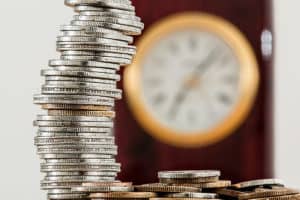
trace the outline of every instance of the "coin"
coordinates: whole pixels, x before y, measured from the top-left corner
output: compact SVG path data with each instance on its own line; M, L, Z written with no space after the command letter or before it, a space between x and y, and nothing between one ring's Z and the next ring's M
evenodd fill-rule
M111 119L107 117L94 117L76 116L55 116L41 115L37 115L37 121L59 121L76 122L111 122Z
M207 200L203 198L175 198L171 197L173 198L165 197L159 197L155 198L151 198L148 200ZM212 200L222 200L220 199L209 199Z
M187 186L196 187L200 188L207 189L222 188L231 186L231 181L227 180L220 180L218 181L211 182L195 183L191 183L173 184L171 185L176 185Z
M258 179L260 180L255 180L243 182L232 185L232 187L239 188L246 188L259 186L268 185L284 185L283 181L279 179Z
M114 143L115 142L113 137L110 137L106 136L102 138L94 138L76 137L66 137L62 138L48 137L36 137L35 140L35 145L41 146L46 145L58 145L77 144L88 144L107 145L113 145Z
M141 18L131 14L125 13L121 13L108 11L102 10L104 11L80 11L80 15L83 16L95 16L112 17L126 19L136 21L141 21Z
M112 192L110 193L93 193L89 195L89 198L95 198L100 199L98 198L111 199L119 198L126 199L145 199L152 198L157 196L156 193L150 192Z
M84 67L82 66L90 67L109 68L117 70L119 69L119 66L115 64L110 63L106 63L97 61L83 61L65 60L58 60L52 59L54 60L49 60L49 66L75 66Z
M216 192L220 195L235 198L241 200L253 199L260 198L265 198L275 196L281 196L298 194L300 192L298 191L287 188L282 187L278 187L276 188L257 188L251 191L239 191L232 189L225 188L221 189L218 189Z
M70 126L85 127L102 127L113 128L113 122L84 122L60 121L34 121L34 125L36 126L43 127L52 127L50 126L57 127L66 127Z
M106 135L110 136L111 134L111 128L103 128L85 127L39 127L38 131L41 132L52 132L53 135L55 132L60 134L61 133L70 133L74 134L79 133L97 133L97 134L101 133L102 135Z
M84 5L99 5L102 7L116 8L119 9L130 11L134 11L135 9L131 4L131 2L127 0L109 0L111 1L105 0L65 0L65 4L69 6Z
M34 103L39 104L70 104L75 105L73 104L87 105L91 105L110 106L114 106L114 102L112 98L104 97L93 96L81 95L35 95L34 98Z
M74 187L73 186L72 191L79 192L87 192L91 193L106 192L129 192L133 191L133 187L131 186L117 186L103 185L99 185L97 186L86 186Z
M49 199L54 200L59 200L74 199L87 199L88 195L81 193L77 193L79 194L49 194L48 197Z
M159 178L160 183L166 183L171 184L176 183L174 184L179 183L177 184L184 183L193 183L195 184L200 183L215 182L219 181L219 176L214 176L210 177L206 177L192 178L185 179L183 178Z
M105 117L114 118L115 116L115 112L113 111L90 111L72 110L49 110L48 113L51 116L85 116L101 117ZM81 131L84 132L86 131Z
M97 158L108 159L113 157L113 155L105 154L96 154L88 153L90 154L79 153L69 154L61 152L59 154L55 153L41 154L39 155L41 159L64 159L81 158Z
M47 69L45 70L41 70L41 75L44 76L69 76L82 77L99 78L106 79L110 79L115 81L119 81L120 80L120 76L115 74L100 73L96 72L82 71L60 71L51 69Z
M112 8L98 7L86 5L78 5L76 6L75 6L74 10L77 12L87 11L102 12L108 12L120 14L129 15L135 16L135 12L133 11L129 11L117 9Z
M135 188L137 191L148 192L164 192L168 193L175 192L198 192L199 190L199 188L186 186L177 186L160 183L154 183L152 184L147 184L135 186Z
M105 183L101 182L86 182L88 183L83 183L82 186L92 187L99 186L115 186L130 187L132 186L132 182L103 182ZM88 172L87 173L91 174L94 172Z
M137 20L126 19L112 16L111 17L103 16L99 16L81 15L75 15L74 18L74 20L85 21L90 21L105 22L109 22L118 24L131 26L143 29L144 28L144 24Z
M177 193L165 195L168 197L175 198L192 198L209 199L214 199L218 198L218 195L214 193L208 193L186 192L180 192L182 193Z
M186 171L164 171L158 172L158 176L159 178L168 179L190 179L199 178L214 177L219 176L221 175L220 171L216 170L188 170Z
M84 105L79 105L61 104L44 104L43 106L42 104L42 109L51 110L83 110L100 111L111 111L113 107L106 106L102 106Z

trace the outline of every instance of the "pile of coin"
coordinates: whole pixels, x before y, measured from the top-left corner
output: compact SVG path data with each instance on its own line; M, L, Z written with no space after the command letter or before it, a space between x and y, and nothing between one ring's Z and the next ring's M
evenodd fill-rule
M98 182L100 183L84 183L79 187L75 187L71 190L74 192L81 192L86 193L87 197L92 200L124 200L128 199L143 200L148 200L149 198L156 197L156 193L150 192L134 192L134 188L132 184L133 183L125 183L117 182L111 183L105 182L107 183L102 183Z
M70 24L61 26L61 31L57 39L57 49L61 54L61 58L49 60L49 68L41 71L41 75L45 77L45 83L40 94L34 96L34 103L39 104L47 113L43 115L38 115L34 125L38 126L38 131L35 141L38 154L42 160L41 169L45 176L41 183L41 188L48 191L48 199L80 199L88 197L85 192L71 190L72 187L80 186L84 183L116 182L116 178L121 166L116 162L117 148L112 131L115 113L114 108L115 100L120 99L123 92L117 88L117 83L120 79L118 72L120 66L130 64L136 49L132 44L134 35L139 35L144 27L140 19L136 16L134 7L129 0L65 0L65 4L74 8L76 13Z
M249 200L257 199L262 200L289 200L300 199L300 195L298 191L284 187L282 180L276 179L262 179L258 180L254 180L245 182L238 183L233 185L229 188L218 189L217 192L219 195L225 199Z
M140 185L135 187L137 191L146 192L156 192L159 196L151 199L152 200L185 200L213 199L219 199L218 195L214 191L218 188L222 188L230 186L232 182L223 180L219 180L220 175L221 175L220 171L212 170L195 170L191 171L163 171L158 173L159 183L155 183Z

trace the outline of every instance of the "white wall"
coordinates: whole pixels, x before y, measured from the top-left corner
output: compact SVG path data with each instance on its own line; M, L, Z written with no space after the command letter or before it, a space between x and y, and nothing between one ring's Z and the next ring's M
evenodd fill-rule
M55 48L55 38L58 31L58 25L68 21L71 17L71 9L64 8L63 1L43 1L39 0L21 1L7 1L1 0L0 25L0 63L1 67L0 88L0 137L0 189L2 198L25 199L45 199L44 193L39 190L39 181L41 177L39 171L39 161L33 143L33 138L36 130L32 127L32 121L40 110L32 104L32 94L38 92L42 80L39 75L39 70L47 65L47 59L56 57ZM300 64L297 45L300 44L300 28L299 24L300 10L300 0L276 0L277 42L276 93L276 139L276 171L278 176L284 178L289 183L300 187L300 179L297 175L300 168L300 160L298 156L300 148L300 132L300 121L298 123L300 95L297 86L300 87Z
M276 94L275 97L276 101L275 106L276 110L275 114L276 146L275 150L276 156L276 161L275 163L277 176L283 178L296 187L300 188L300 178L299 174L300 166L300 160L298 156L300 152L300 121L299 117L300 109L300 56L299 52L300 42L300 0L274 0L275 4L275 8L276 44L276 61L275 90Z

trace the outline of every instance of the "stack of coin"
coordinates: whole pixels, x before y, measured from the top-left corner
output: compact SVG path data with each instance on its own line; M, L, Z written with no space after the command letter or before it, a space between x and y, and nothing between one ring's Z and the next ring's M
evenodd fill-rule
M120 164L116 162L117 148L112 131L115 113L114 108L115 100L120 99L123 92L116 87L121 75L117 74L120 66L130 64L137 48L129 44L133 42L133 36L140 34L143 28L143 23L135 14L135 10L130 0L65 0L65 4L74 8L76 13L73 20L69 24L61 26L61 33L57 38L57 49L61 54L61 58L49 60L49 68L41 71L42 76L46 79L40 94L34 96L34 102L48 112L43 115L38 115L34 124L39 127L35 142L38 154L42 158L41 171L46 174L41 183L42 189L48 190L48 199L78 199L87 198L87 193L80 191L72 191L71 187L80 186L84 183L116 182L117 173L120 172Z
M150 192L133 192L134 188L131 183L125 183L117 182L111 183L105 182L107 183L102 183L98 182L100 183L83 183L82 186L72 188L73 193L74 192L85 192L89 199L94 200L127 200L131 199L140 200L147 200L150 198L156 197L156 193Z
M217 193L225 199L249 200L285 200L300 199L300 195L298 191L284 187L283 181L278 179L263 179L259 180L256 180L238 183L233 185L229 188L217 189Z
M218 199L218 195L213 191L217 188L223 188L231 185L231 181L225 181L219 180L220 175L221 175L220 171L212 170L194 170L192 171L163 171L158 173L159 183L146 184L137 186L135 187L137 191L148 192L154 192L158 193L159 197L151 198L151 200L183 200L187 199L191 200L208 199Z

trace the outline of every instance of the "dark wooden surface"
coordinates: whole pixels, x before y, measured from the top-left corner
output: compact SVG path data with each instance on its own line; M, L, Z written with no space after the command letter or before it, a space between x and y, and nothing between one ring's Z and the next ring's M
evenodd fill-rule
M234 181L247 180L249 179L271 177L273 172L272 101L272 78L273 72L272 59L264 58L261 53L261 34L264 29L268 29L272 30L272 9L271 2L264 0L156 0L132 0L137 10L137 15L141 17L146 26L146 30L150 25L168 15L180 12L189 11L203 11L223 17L239 27L246 36L254 49L260 65L260 75L261 81L258 95L254 106L248 118L237 131L228 138L214 145L202 148L190 149L186 149L176 148L162 143L153 138L143 130L135 120L129 109L125 98L117 104L116 133L119 150L118 160L122 163L122 172L119 177L123 181L133 181L138 184L141 183L157 181L157 170L191 169L221 169L223 173L223 177Z

